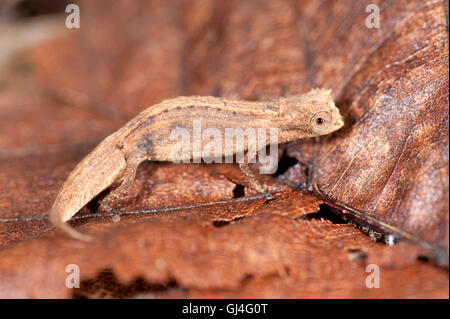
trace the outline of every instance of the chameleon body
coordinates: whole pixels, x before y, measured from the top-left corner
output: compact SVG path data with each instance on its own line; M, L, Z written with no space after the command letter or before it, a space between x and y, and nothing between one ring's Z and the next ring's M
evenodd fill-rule
M172 129L183 127L192 135L193 120L201 120L203 128L217 128L222 131L226 128L278 128L278 143L284 143L298 139L328 134L341 128L344 124L338 109L334 104L330 90L315 89L305 94L279 98L269 101L240 101L208 96L179 97L166 100L143 111L124 126L106 138L76 166L62 186L49 212L49 219L54 225L74 238L82 240L91 240L90 236L81 233L66 223L84 206L97 195L114 184L120 183L119 187L110 192L104 200L107 206L121 195L125 193L133 186L137 168L141 162L148 160L153 161L171 161L171 150L177 142L169 139ZM235 148L231 151L223 148L222 156L231 156L239 150ZM251 184L259 191L263 189L254 178ZM244 177L252 174L242 165ZM192 157L192 152L185 156Z

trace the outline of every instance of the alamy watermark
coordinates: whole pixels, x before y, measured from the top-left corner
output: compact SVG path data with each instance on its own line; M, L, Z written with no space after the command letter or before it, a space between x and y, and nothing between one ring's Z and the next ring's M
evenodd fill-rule
M374 264L369 264L368 266L367 264L365 271L366 273L370 273L367 277L365 283L367 288L380 288L380 269L378 265Z
M65 283L67 288L80 288L80 270L78 265L74 264L70 264L66 266L66 272L70 274L66 277L66 279Z
M366 17L365 24L367 28L380 28L380 9L378 5L374 4L369 4L368 6L367 4L365 11L370 14Z
M66 6L65 12L70 14L66 17L65 23L66 27L70 29L76 28L80 28L80 9L78 5L74 4L70 4Z
M244 163L246 158L246 163L256 163L257 158L260 165L259 170L259 174L271 174L277 171L278 163L278 128L226 128L222 130L214 127L208 127L203 129L201 120L194 120L191 131L183 127L177 127L171 130L170 141L175 142L170 152L170 157L173 163L191 163L189 162L198 163L202 162L209 163L234 163L234 155L237 163ZM269 154L266 154L266 145L269 145Z

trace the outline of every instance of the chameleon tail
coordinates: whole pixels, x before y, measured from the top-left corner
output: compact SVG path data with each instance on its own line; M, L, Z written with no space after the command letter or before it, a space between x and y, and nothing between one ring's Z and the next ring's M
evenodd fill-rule
M61 220L58 214L53 210L51 210L49 214L49 218L52 224L57 228L68 234L72 238L88 242L92 242L92 238L90 235L84 234L78 231L67 223Z
M92 241L90 236L83 234L76 230L66 223L70 219L91 200L118 179L126 167L126 161L121 151L109 143L109 138L107 138L82 161L78 165L72 172L62 186L49 212L49 219L54 226L66 233L73 238L85 241Z

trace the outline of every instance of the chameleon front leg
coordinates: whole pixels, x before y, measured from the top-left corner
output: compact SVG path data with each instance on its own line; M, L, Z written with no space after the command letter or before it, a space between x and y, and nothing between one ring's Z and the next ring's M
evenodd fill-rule
M250 187L254 189L260 193L264 194L267 200L272 200L273 198L270 192L265 189L256 177L254 173L251 170L248 164L246 163L239 163L239 167L245 178L249 184Z

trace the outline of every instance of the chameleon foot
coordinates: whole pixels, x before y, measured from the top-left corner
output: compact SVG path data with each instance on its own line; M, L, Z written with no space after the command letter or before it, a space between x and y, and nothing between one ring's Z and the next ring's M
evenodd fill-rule
M269 191L265 190L264 190L263 194L264 194L266 200L266 204L267 203L275 199L274 195L273 197L272 195Z
M248 164L243 163L239 163L239 166L250 187L257 191L265 196L267 202L271 201L271 200L275 199L270 192L265 189L257 179L255 175L251 170Z

